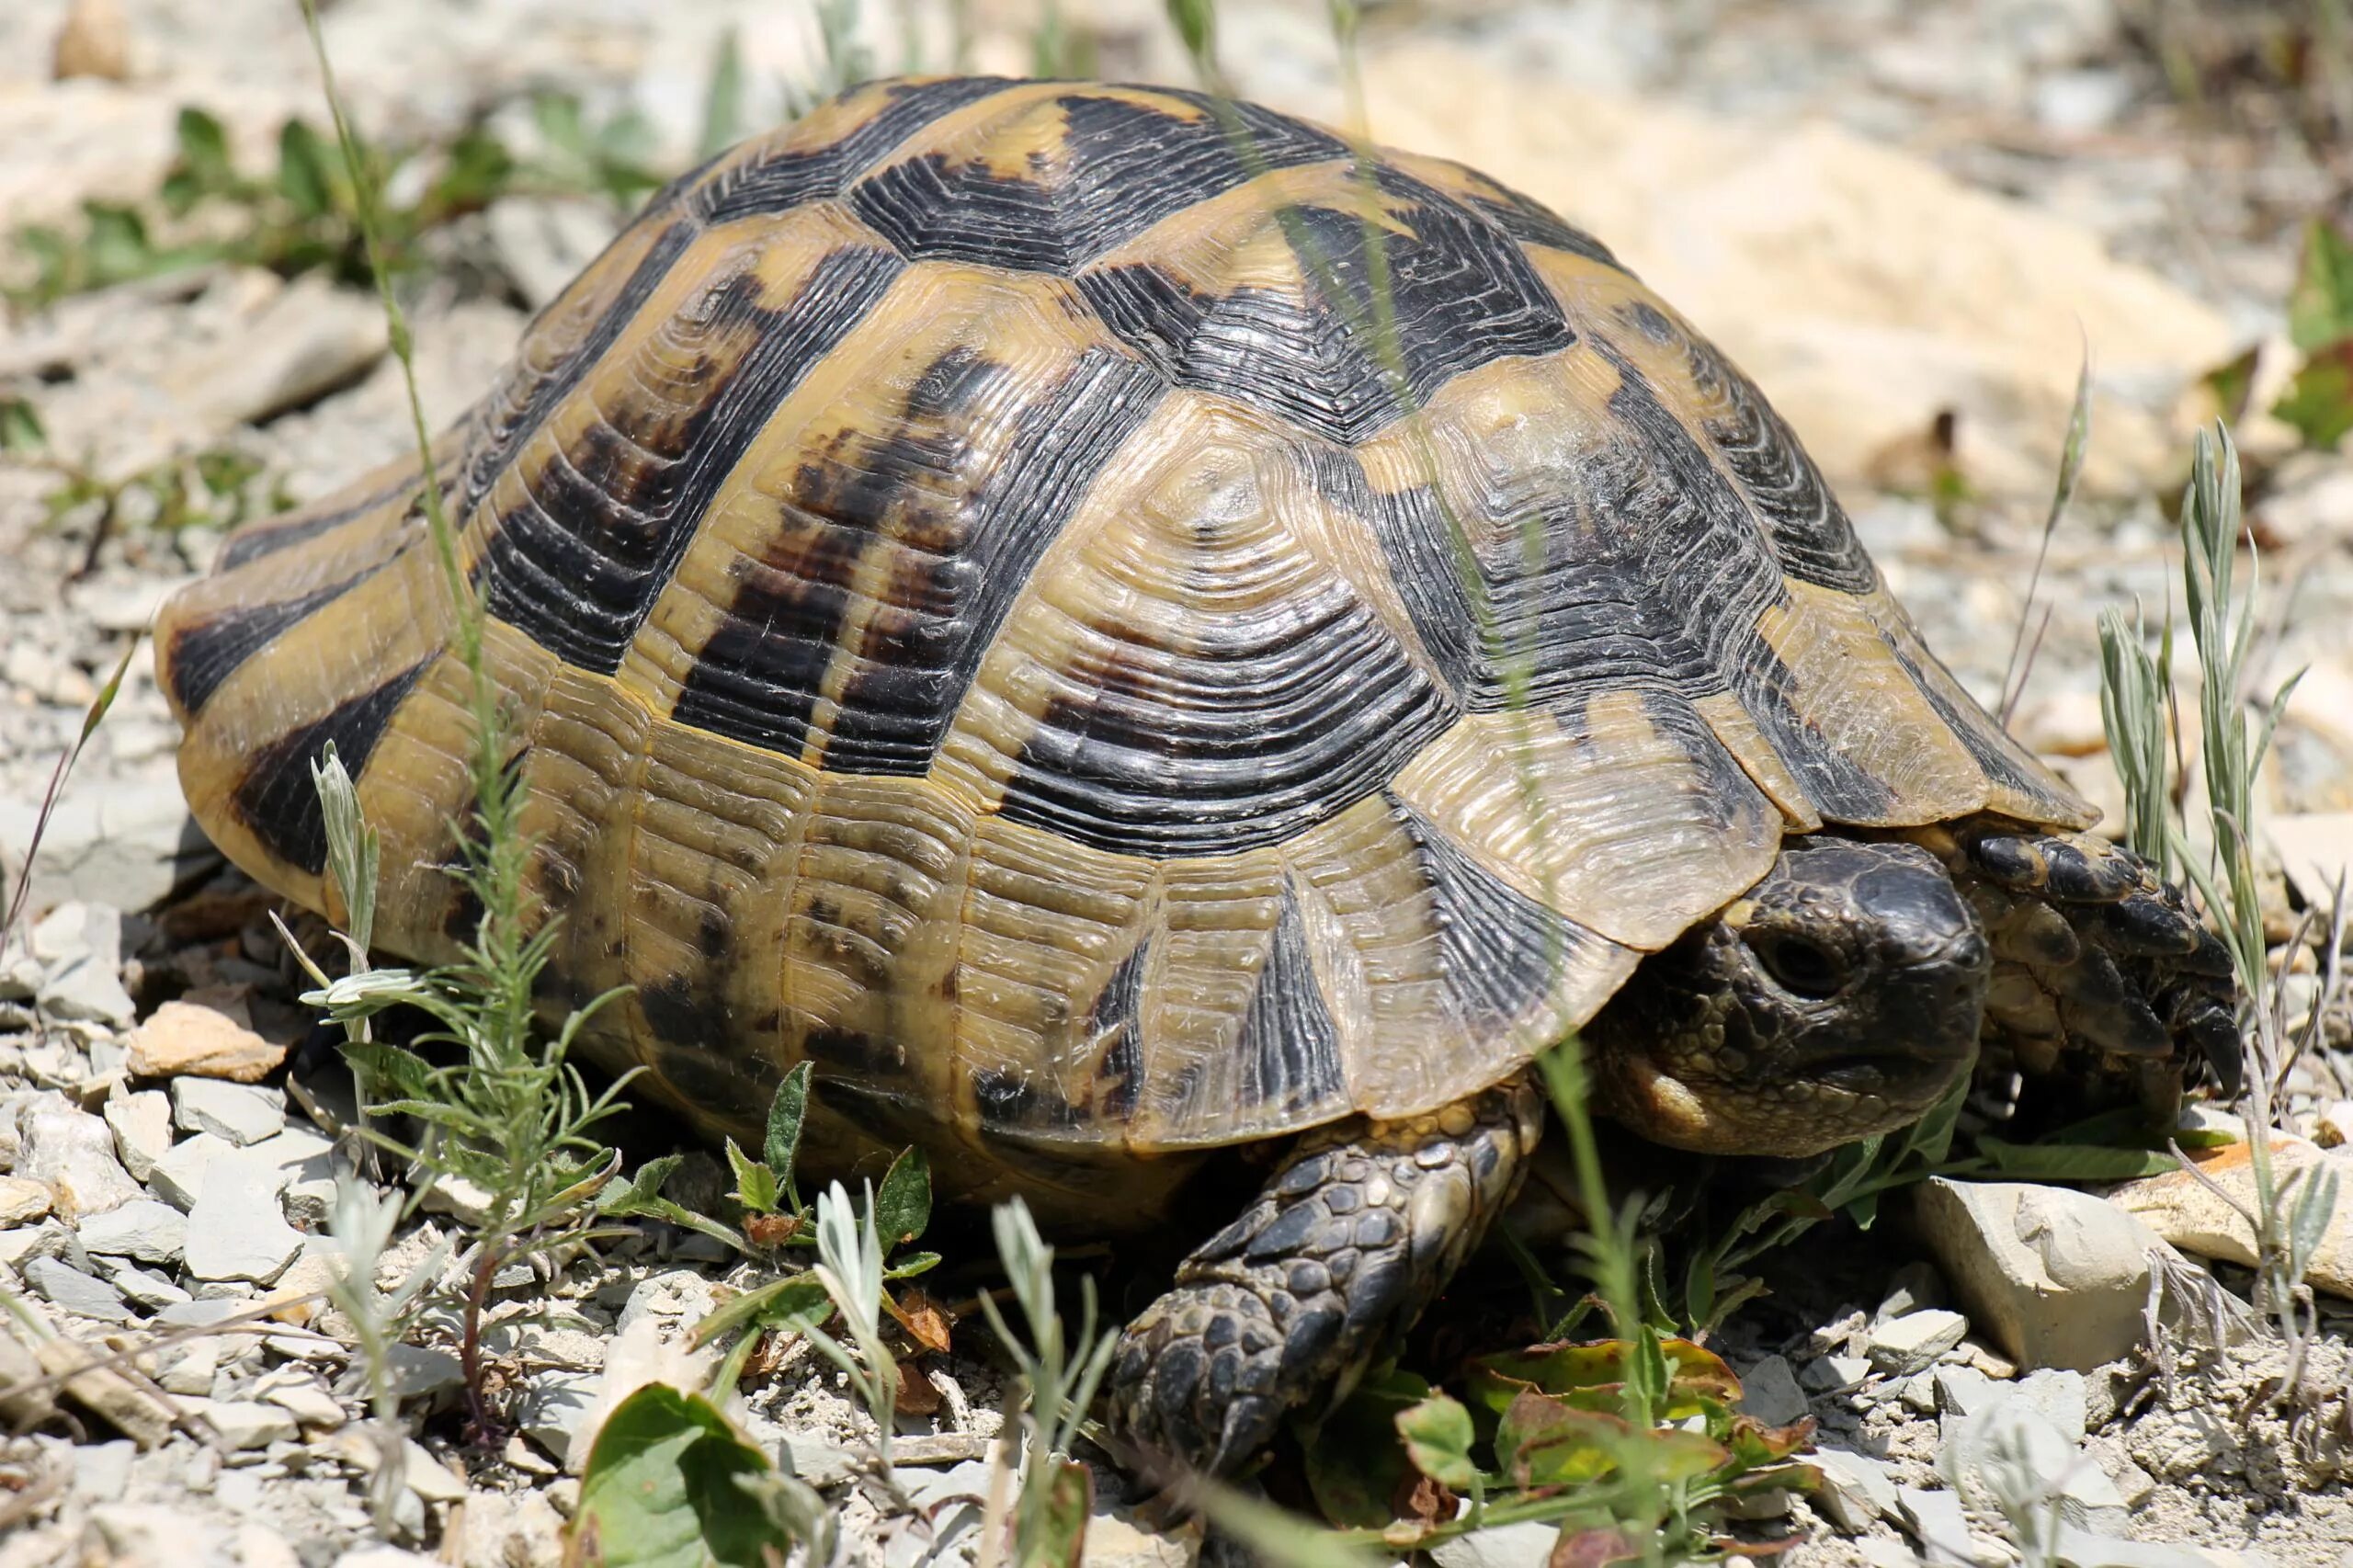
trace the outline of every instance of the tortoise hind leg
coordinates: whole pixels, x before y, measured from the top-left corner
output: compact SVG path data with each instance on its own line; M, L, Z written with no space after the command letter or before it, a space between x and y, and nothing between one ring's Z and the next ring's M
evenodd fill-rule
M1387 1345L1408 1327L1461 1263L1516 1189L1541 1128L1541 1100L1527 1074L1422 1117L1386 1122L1347 1122L1307 1135L1244 1214L1186 1258L1173 1287L1125 1330L1110 1372L1112 1426L1147 1465L1175 1462L1216 1473L1234 1470L1271 1438L1286 1412L1320 1396L1336 1403Z

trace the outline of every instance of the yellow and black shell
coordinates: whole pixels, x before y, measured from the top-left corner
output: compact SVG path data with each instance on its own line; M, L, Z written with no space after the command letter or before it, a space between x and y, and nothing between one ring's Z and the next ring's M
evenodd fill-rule
M529 788L535 898L561 920L556 1003L629 984L591 1043L714 1123L753 1120L780 1069L813 1058L825 1103L885 1137L1097 1163L1276 1136L1347 1115L1420 1113L1495 1083L1596 1010L1637 963L1756 881L1789 833L1996 814L2081 825L2092 813L1993 722L1922 644L1812 463L1750 383L1590 236L1465 166L1351 144L1290 117L1163 88L942 78L868 84L675 183L533 324L510 371L436 453ZM180 769L196 813L237 864L301 903L328 906L310 760L333 741L385 842L377 938L404 955L442 955L471 916L446 871L468 790L465 683L413 460L230 541L216 574L174 598L159 629L159 677L187 728Z

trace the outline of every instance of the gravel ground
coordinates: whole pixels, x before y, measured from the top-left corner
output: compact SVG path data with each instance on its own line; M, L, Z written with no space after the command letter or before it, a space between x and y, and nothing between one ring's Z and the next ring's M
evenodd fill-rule
M2026 603L2077 346L2063 332L1986 357L2028 302L1980 297L1995 277L2100 331L2095 470L2051 548L2036 604L2050 608L2015 727L2096 801L2117 807L2097 704L2096 609L2162 599L2175 573L2160 497L2177 487L2200 374L2248 345L2275 383L2301 222L2352 190L2339 154L2298 131L2294 99L2255 85L2192 104L2146 46L2147 17L2197 8L2083 0L1467 3L1378 8L1366 27L1365 74L1375 127L1416 127L1499 171L1575 126L1591 165L1508 176L1569 208L1656 221L1629 257L1735 351L1826 460L1874 553L1933 645L1982 698L1996 699ZM129 1358L55 1395L4 1386L59 1354L1 1338L0 1408L20 1434L0 1445L0 1562L372 1562L368 1443L347 1323L318 1306L347 1085L315 1051L264 894L220 865L178 805L170 722L141 653L67 785L39 864L25 937L0 953L0 1278L33 1331ZM2353 1562L2346 1314L2329 1304L2311 1367L2320 1405L2291 1427L2256 1397L2279 1352L2256 1340L2210 1352L2176 1315L2171 1348L2081 1372L2021 1369L1933 1264L1934 1239L1896 1213L1881 1234L1820 1231L1722 1339L1760 1415L1819 1421L1833 1486L1748 1528L1802 1538L1792 1564L2014 1560L2008 1528L1972 1488L1967 1423L2007 1388L2030 1400L2076 1463L2069 1562ZM198 453L242 453L249 504L309 496L404 448L403 397L366 293L215 265L12 313L0 327L0 392L39 410L51 455L1 461L0 877L13 887L51 769L161 596L210 562L218 517L159 528L158 475L177 492ZM630 1240L499 1281L493 1346L520 1430L492 1452L462 1444L447 1323L431 1324L399 1360L409 1430L391 1542L443 1562L556 1562L585 1431L620 1388L687 1369L691 1324L749 1274L700 1237L654 1225ZM343 0L326 28L362 122L395 137L444 137L476 112L527 144L519 92L560 87L600 119L632 105L647 117L650 163L688 160L722 32L737 28L754 119L818 70L817 29L798 9L727 2ZM180 107L202 105L256 162L316 93L291 0L130 0L70 7L128 79L50 80L66 0L16 0L0 13L0 232L157 189ZM2353 467L2259 416L2242 426L2272 579L2295 585L2265 665L2312 669L2262 785L2282 842L2343 863L2353 813ZM972 1550L953 1498L983 1493L1007 1388L978 1327L919 1366L937 1408L899 1421L914 1515L852 1473L865 1426L836 1374L799 1348L746 1388L745 1428L828 1489L856 1561L904 1564ZM484 388L536 305L600 244L614 216L597 201L518 195L438 233L409 288L427 406L454 414ZM1244 90L1334 117L1347 110L1321 5L1228 6L1223 55ZM1105 74L1186 75L1153 4L1064 5L1091 31ZM1961 411L1964 498L1927 499L1936 437L1844 438L1915 392ZM1718 187L1708 148L1799 146L1838 199L1778 183L1762 207ZM1090 1562L1189 1562L1200 1532L1131 1527L1108 1477ZM2352 1080L2333 1056L2301 1063L2288 1087L2296 1129L2329 1144ZM974 6L982 62L1018 68L1031 9L1010 0ZM938 61L949 25L929 7L870 6L877 59L902 58L902 15ZM402 1233L384 1267L404 1273L460 1233L460 1195ZM1542 1562L1550 1538L1506 1530L1436 1554L1448 1564ZM2228 20L2176 37L2194 72L2239 58ZM98 549L97 504L51 505L77 479L131 485ZM2270 890L2284 922L2318 882L2293 854ZM719 1165L697 1151L678 1179L717 1191ZM676 1137L652 1122L629 1130L633 1159ZM1834 299L1791 326L1767 301Z

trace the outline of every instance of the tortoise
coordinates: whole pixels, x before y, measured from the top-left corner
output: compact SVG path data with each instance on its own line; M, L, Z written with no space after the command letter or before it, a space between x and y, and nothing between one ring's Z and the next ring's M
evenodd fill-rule
M1992 1048L2028 1070L2105 1073L2164 1100L2192 1060L2234 1050L2227 969L2179 892L2087 829L2096 812L1992 720L1924 645L1812 460L1753 384L1593 237L1468 166L1351 142L1262 107L1159 87L938 77L861 85L672 183L532 324L503 380L433 448L301 511L246 526L160 617L157 676L185 730L178 767L197 817L238 866L293 902L338 915L309 765L332 742L384 841L377 940L419 960L447 957L478 915L449 874L469 796L467 683L422 508L428 471L456 519L527 796L534 909L558 919L548 1006L630 985L584 1042L710 1131L749 1131L783 1071L815 1063L804 1160L818 1172L870 1172L904 1141L930 1150L943 1191L981 1202L1020 1193L1051 1227L1112 1236L1174 1221L1205 1168L1265 1156L1264 1187L1125 1332L1108 1389L1116 1426L1142 1452L1229 1471L1260 1449L1289 1409L1337 1393L1430 1300L1511 1196L1541 1130L1531 1062L1579 1028L1601 1109L1679 1150L1802 1156L1915 1119Z

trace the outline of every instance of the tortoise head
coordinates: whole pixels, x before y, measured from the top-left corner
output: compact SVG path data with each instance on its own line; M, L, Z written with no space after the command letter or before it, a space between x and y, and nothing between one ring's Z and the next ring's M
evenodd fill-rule
M1644 963L1586 1031L1603 1108L1643 1136L1675 1147L1707 1153L1802 1156L1906 1124L1932 1107L1971 1066L1977 1047L1991 962L1977 920L1940 864L1915 845L1802 837L1790 842L1768 877L1720 914Z

